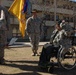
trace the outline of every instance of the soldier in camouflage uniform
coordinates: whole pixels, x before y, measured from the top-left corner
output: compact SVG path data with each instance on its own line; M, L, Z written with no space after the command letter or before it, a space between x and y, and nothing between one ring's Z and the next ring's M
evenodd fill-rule
M40 39L40 36L43 31L43 26L41 25L41 21L40 20L37 16L37 10L35 8L32 12L32 16L27 19L26 24L26 32L28 35L30 40L33 53L32 55L34 56L38 55L38 52L37 52Z
M7 43L7 39L6 30L7 32L9 25L8 27L9 23L9 19L8 12L5 7L3 7L0 5L0 64L4 64L4 49ZM0 0L0 4L1 3L1 0Z

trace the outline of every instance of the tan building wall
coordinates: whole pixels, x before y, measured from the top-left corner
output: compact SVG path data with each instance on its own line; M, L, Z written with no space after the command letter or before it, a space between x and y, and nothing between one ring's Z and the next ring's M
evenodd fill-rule
M49 39L52 32L54 28L55 24L55 22L59 20L59 19L63 19L63 18L69 21L69 24L72 26L74 26L73 19L74 10L73 7L76 7L76 3L73 2L69 2L69 0L30 0L32 4L32 9L37 9L39 11L38 16L40 18L45 17L44 21L45 21L46 26L50 26L48 27L50 28L47 27L47 39ZM13 16L10 16L11 22L11 26L10 31L12 32L9 33L9 37L11 34L11 37L16 36L16 37L19 36L20 36L19 26L18 28L19 23L17 19ZM1 0L3 1L2 4L3 5L7 7L10 7L12 3L14 0ZM27 35L25 38L29 39L28 38Z

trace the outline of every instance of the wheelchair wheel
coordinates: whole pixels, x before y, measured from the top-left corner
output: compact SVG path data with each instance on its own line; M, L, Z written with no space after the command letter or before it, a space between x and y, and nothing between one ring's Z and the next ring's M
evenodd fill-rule
M69 70L73 69L76 65L76 52L74 48L69 48L71 49L67 50L67 52L63 54L64 49L59 52L58 55L58 59L57 57L59 65L64 69Z

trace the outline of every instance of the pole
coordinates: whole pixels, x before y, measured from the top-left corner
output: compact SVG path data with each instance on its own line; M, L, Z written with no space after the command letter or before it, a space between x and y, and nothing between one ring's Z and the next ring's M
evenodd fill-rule
M56 0L54 0L54 21L56 24L56 8L57 8L56 4Z
M76 23L76 7L74 7L74 30L76 27L76 25L75 27Z
M76 7L74 5L73 8L73 18L74 28L75 30L76 20Z
M76 26L76 20L75 22L76 18L76 6L74 4L75 2L71 0L68 0L73 3L73 24L75 26L73 26L75 30L76 28L75 24Z

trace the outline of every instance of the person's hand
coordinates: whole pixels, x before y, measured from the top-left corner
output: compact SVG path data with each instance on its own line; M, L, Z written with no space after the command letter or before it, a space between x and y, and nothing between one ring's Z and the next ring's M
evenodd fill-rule
M65 23L65 20L62 20L62 23Z
M57 43L57 41L53 40L53 43Z

